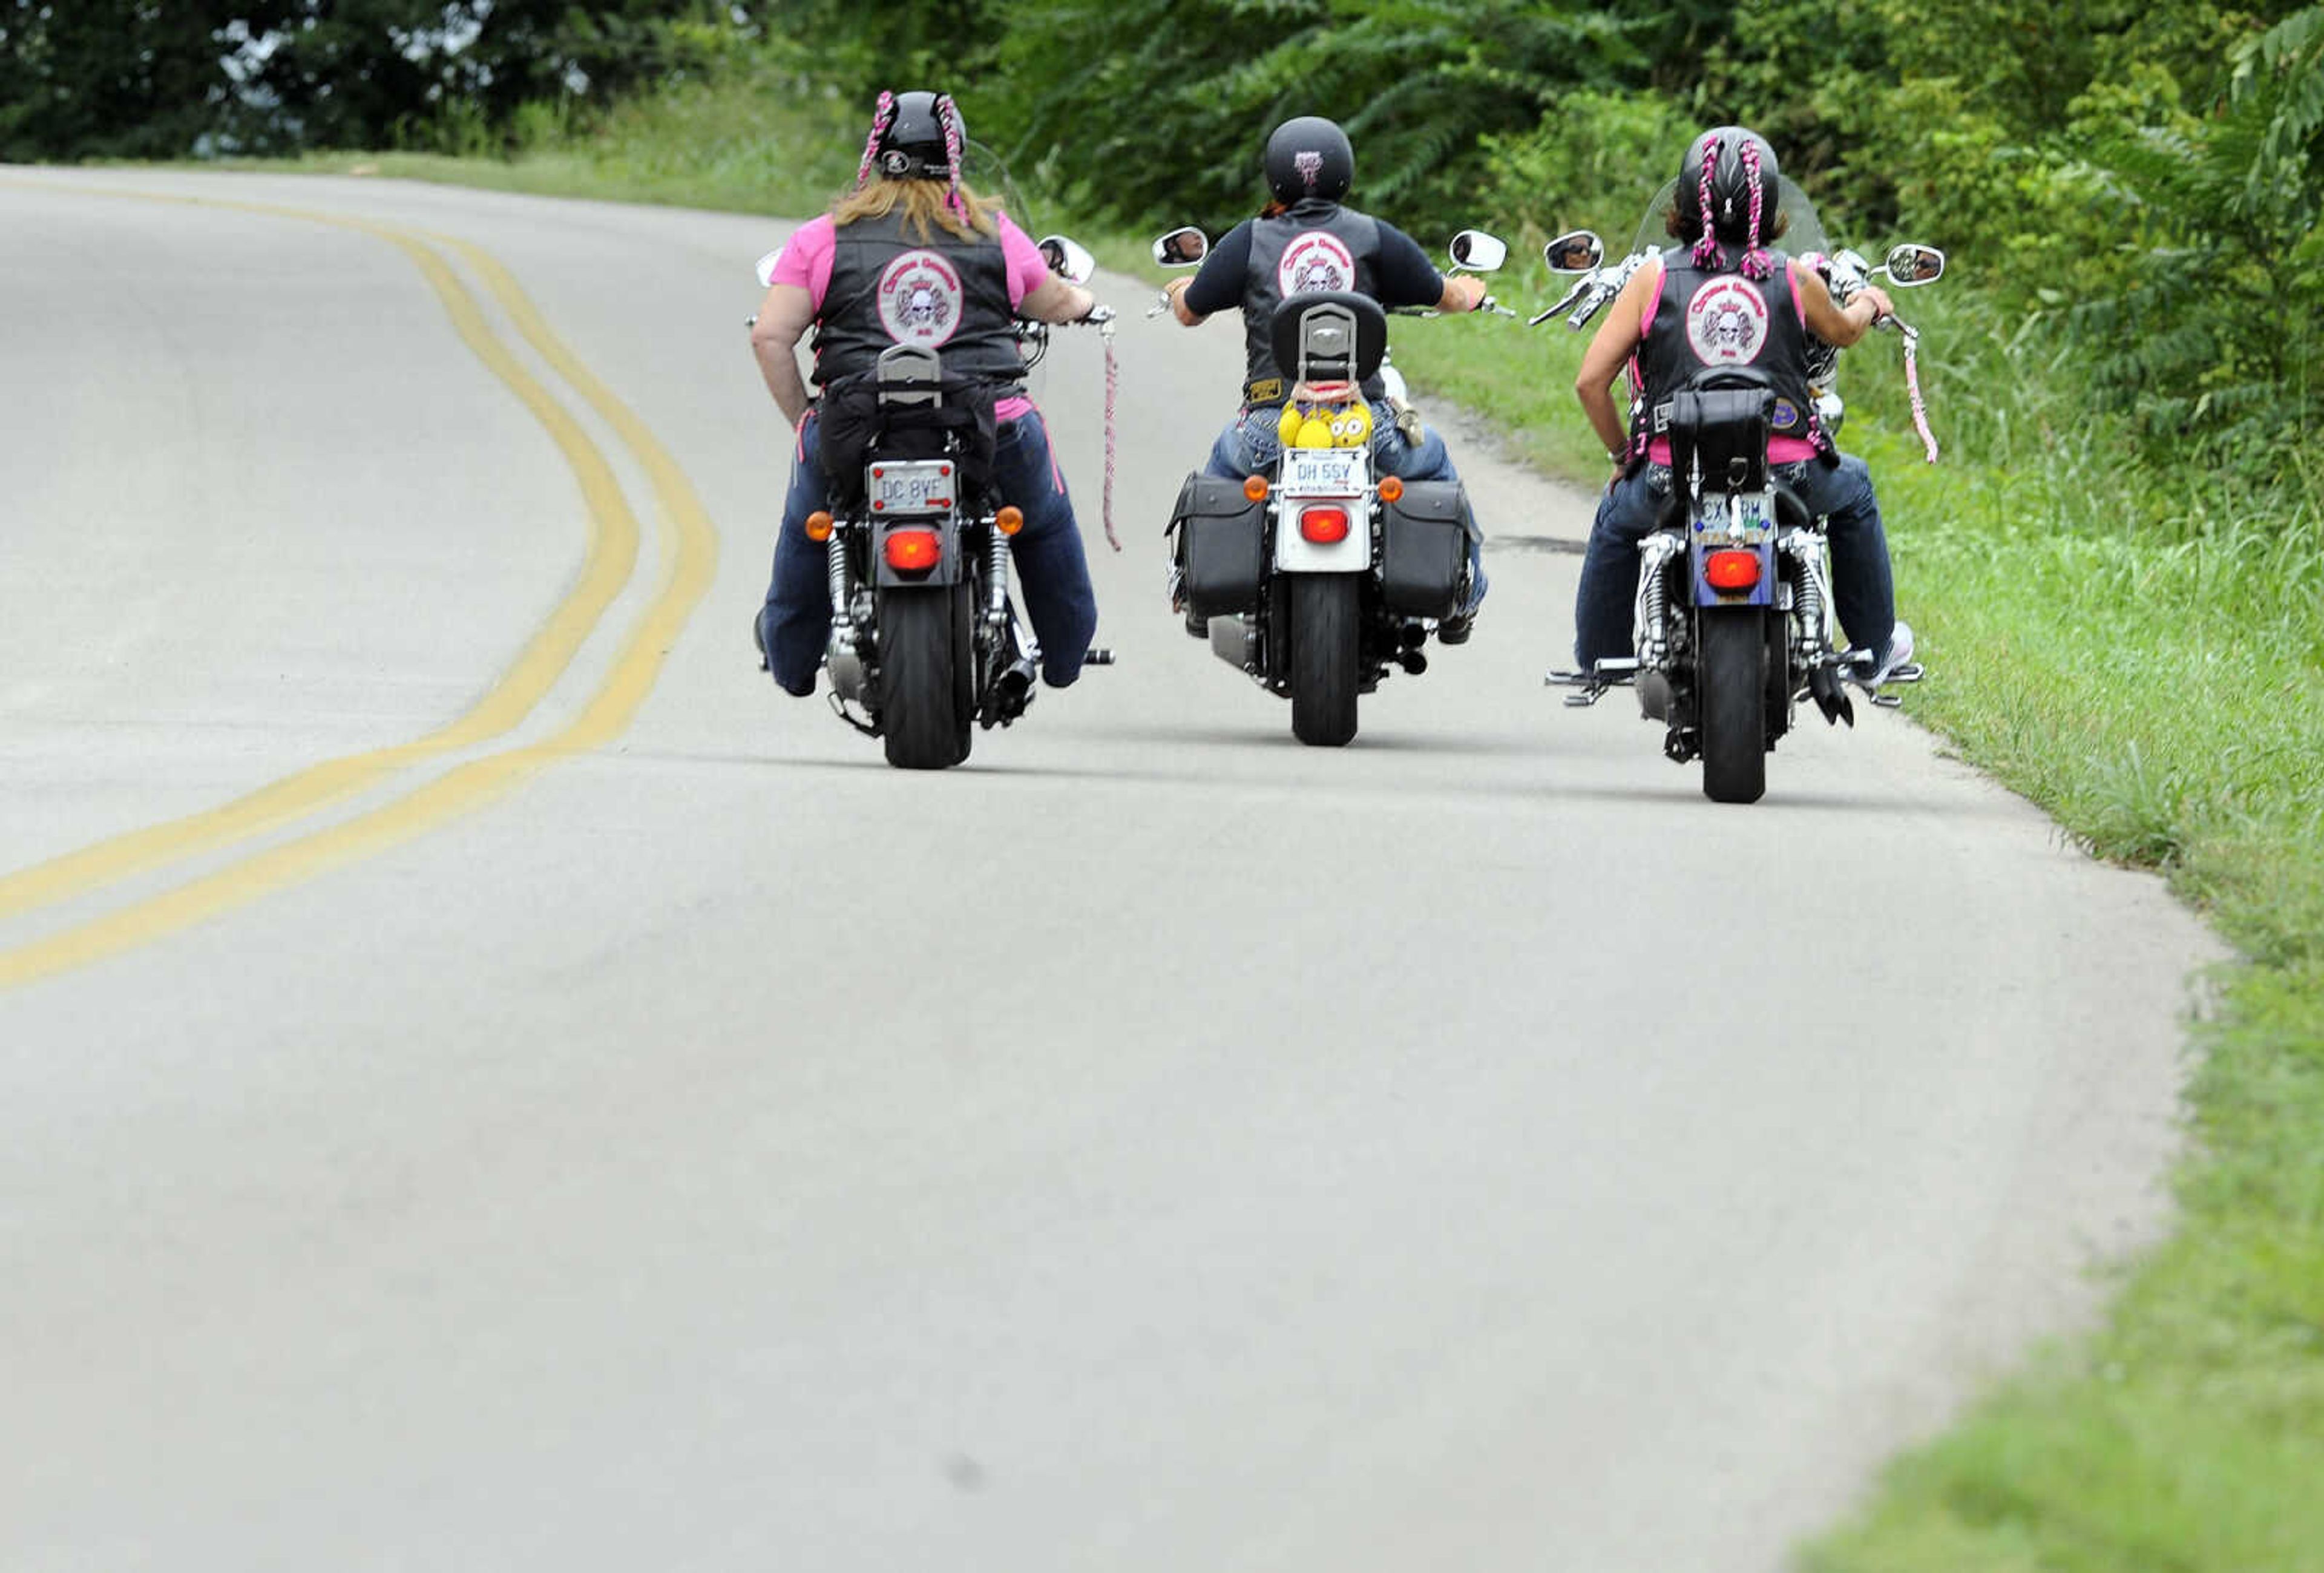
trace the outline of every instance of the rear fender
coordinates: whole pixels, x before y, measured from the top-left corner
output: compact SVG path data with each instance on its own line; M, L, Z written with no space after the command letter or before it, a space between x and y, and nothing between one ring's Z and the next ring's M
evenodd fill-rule
M1777 501L1773 490L1729 494L1708 492L1689 514L1687 533L1691 599L1697 607L1777 606ZM1747 587L1728 578L1714 583L1711 566L1715 555L1724 566L1738 553L1749 553L1757 566Z

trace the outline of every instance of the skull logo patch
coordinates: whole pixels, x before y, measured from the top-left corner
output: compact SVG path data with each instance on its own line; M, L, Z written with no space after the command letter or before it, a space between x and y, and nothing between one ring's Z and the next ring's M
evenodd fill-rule
M1697 357L1706 365L1743 365L1754 361L1766 343L1769 331L1769 310L1765 299L1750 282L1736 275L1723 275L1711 279L1698 289L1687 305L1684 320L1688 340Z
M1286 247L1277 270L1278 288L1285 296L1308 292L1353 290L1356 279L1354 258L1344 242L1329 231L1308 231L1295 236Z
M882 271L877 292L877 310L883 327L896 342L935 348L950 340L959 327L965 293L959 273L937 253L927 250L915 250L899 255Z

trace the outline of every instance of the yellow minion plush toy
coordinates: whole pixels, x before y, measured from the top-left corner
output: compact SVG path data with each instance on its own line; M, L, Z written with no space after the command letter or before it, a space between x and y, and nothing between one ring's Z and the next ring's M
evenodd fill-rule
M1293 401L1285 403L1277 427L1280 439L1286 448L1320 449L1332 448L1360 448L1369 445L1372 421L1368 406L1362 403L1330 403Z

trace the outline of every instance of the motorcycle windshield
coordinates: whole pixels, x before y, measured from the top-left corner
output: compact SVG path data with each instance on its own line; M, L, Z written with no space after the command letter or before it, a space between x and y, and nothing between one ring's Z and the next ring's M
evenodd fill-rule
M1786 219L1783 235L1775 244L1793 256L1812 252L1828 253L1831 250L1813 205L1804 191L1786 177L1779 177L1779 213ZM1676 244L1668 232L1667 217L1675 206L1677 181L1674 179L1660 189L1653 199L1638 226L1631 244L1631 252L1664 250Z
M973 190L983 196L998 199L1010 219L1028 235L1038 237L1041 232L1032 214L1031 208L1018 187L1005 161L990 146L970 139L963 147L962 180Z

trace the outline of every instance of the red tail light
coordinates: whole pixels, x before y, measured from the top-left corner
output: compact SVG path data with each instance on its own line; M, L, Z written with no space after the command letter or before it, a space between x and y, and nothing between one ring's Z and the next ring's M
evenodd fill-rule
M940 539L935 532L925 530L899 530L887 534L883 543L883 552L890 567L900 572L925 572L936 567L940 560L942 550Z
M1748 551L1722 550L1709 553L1704 563L1704 579L1714 590L1732 593L1750 590L1758 583L1761 570L1758 553Z
M1347 510L1341 507L1310 507L1302 512L1299 527L1302 537L1312 542L1327 544L1340 541L1347 538L1350 531L1350 521Z

